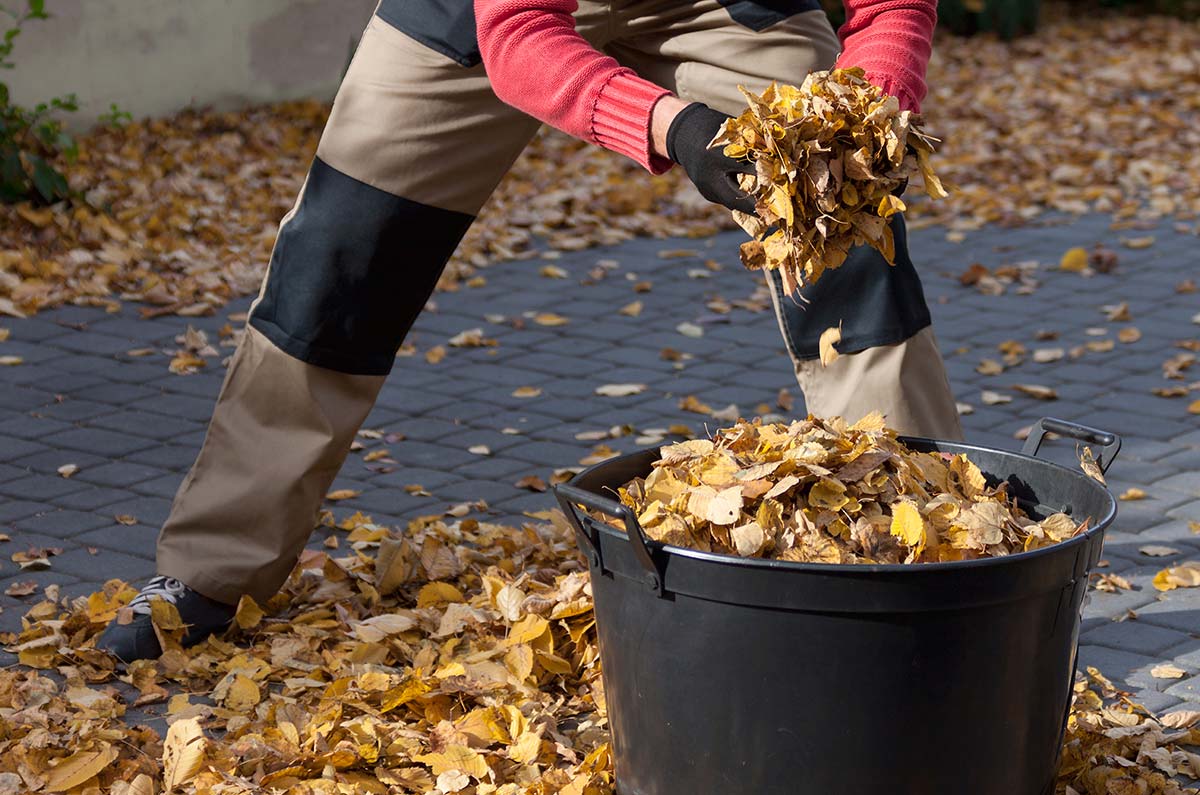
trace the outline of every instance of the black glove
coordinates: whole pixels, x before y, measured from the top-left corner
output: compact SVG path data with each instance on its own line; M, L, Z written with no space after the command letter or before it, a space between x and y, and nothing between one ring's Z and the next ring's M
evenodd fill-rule
M687 106L677 114L671 123L666 136L667 151L670 159L682 166L689 177L705 198L728 208L750 214L755 214L755 201L738 186L737 175L741 173L755 174L754 164L747 160L734 160L724 155L721 147L711 149L707 147L729 116L696 101Z

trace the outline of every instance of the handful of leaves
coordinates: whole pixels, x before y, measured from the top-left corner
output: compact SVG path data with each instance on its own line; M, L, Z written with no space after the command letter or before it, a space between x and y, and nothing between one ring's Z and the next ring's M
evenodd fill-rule
M635 479L617 491L622 502L636 511L640 525L651 538L667 544L705 551L799 562L842 563L922 563L997 557L1050 545L1071 538L1087 528L1060 512L1038 522L1027 516L1007 494L1005 482L989 486L980 470L963 455L912 451L901 443L876 412L849 426L839 417L770 424L744 420L718 432L713 440L692 440L664 447L649 476Z
M741 89L749 102L749 109L728 121L709 147L723 146L727 157L752 160L757 173L741 175L741 187L755 198L757 216L733 211L734 218L754 239L741 246L741 260L748 269L779 269L787 294L816 281L826 269L840 267L852 246L868 244L880 251L890 264L894 262L894 241L888 218L907 207L896 194L918 170L923 175L926 192L935 199L948 195L928 162L935 140L922 132L920 115L899 108L899 102L866 80L861 68L810 73L800 87L772 84L760 97ZM776 231L763 238L774 225Z

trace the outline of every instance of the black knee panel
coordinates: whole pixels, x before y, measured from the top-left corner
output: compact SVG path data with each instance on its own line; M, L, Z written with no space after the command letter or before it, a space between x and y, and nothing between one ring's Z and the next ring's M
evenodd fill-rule
M298 208L279 233L262 299L252 310L249 323L289 355L318 366L353 374L385 375L390 371L397 349L433 291L444 265L473 220L473 216L428 206L367 185L315 159Z
M932 323L919 277L909 256L905 224L901 215L895 215L891 223L895 241L895 265L889 265L882 255L867 245L853 248L841 268L826 271L816 283L799 291L802 298L783 298L781 304L782 320L788 344L796 358L810 359L819 357L819 337L829 327L842 326L842 339L837 348L845 354L873 347L902 342ZM780 275L773 270L768 274L782 294Z

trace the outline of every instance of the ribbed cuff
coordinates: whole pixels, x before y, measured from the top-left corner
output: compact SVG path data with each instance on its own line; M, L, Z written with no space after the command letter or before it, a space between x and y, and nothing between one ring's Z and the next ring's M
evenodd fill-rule
M639 77L631 69L617 71L602 88L593 107L591 126L591 141L602 147L629 157L654 174L662 174L673 165L668 159L652 154L650 143L650 124L654 103L671 92Z
M907 82L880 72L868 72L867 78L881 89L885 94L896 97L898 99L901 110L910 110L916 113L920 113L920 103L909 90Z

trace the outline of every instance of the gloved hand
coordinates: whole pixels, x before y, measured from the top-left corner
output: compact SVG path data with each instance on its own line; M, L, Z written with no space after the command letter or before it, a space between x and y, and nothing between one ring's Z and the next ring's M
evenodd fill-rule
M710 149L706 148L725 121L731 117L696 101L682 109L671 122L666 137L667 152L670 159L683 167L688 176L705 198L733 210L755 214L754 200L738 186L737 175L741 173L756 173L753 163L747 160L734 160L724 155L721 147Z

